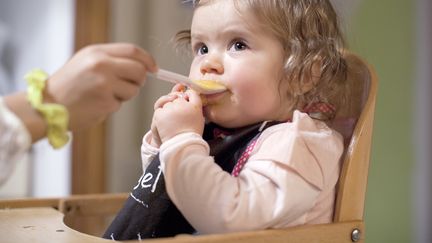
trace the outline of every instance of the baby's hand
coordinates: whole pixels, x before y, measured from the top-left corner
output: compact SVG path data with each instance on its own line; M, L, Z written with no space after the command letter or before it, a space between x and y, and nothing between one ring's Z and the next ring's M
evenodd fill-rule
M159 148L162 142L157 129L156 124L155 118L155 114L153 116L151 127L152 138L151 139L150 145L155 146L153 147ZM161 108L167 103L174 101L177 97L176 91L169 94L162 96L155 102L154 107L155 113L157 109Z
M180 93L184 92L185 88L182 84L177 84L172 88L171 92L167 95L162 96L156 101L154 105L154 108L155 112L158 108L162 108L166 103L174 101L178 96ZM152 138L151 139L150 145L155 146L153 147L159 148L162 142L160 138L159 133L157 130L155 120L153 115L153 117L151 127Z
M205 122L202 111L202 104L200 96L195 91L189 90L185 92L174 91L168 95L161 97L155 104L155 112L153 118L153 122L152 126L154 126L159 136L161 142L164 142L178 134L186 132L194 132L202 135L204 127L204 122Z

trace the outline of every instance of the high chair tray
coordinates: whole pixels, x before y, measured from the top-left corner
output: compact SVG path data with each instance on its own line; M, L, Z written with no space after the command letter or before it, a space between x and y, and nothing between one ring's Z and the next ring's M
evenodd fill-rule
M0 200L0 242L10 243L27 242L54 242L58 243L71 242L89 243L94 242L114 242L98 237L101 233L87 229L77 229L89 224L81 220L91 217L99 219L90 224L91 228L106 228L106 221L100 219L107 216L112 217L118 211L128 194L102 194L97 195L73 196L65 198L43 199ZM352 233L354 228L364 233L364 226L362 221L348 221L346 222L317 225L301 226L284 229L223 234L205 235L198 236L182 235L170 238L143 240L150 243L175 243L198 242L202 243L219 242L245 242L249 243L260 242L337 242L352 242ZM133 243L143 241L124 241ZM357 242L363 242L362 236ZM98 221L101 225L94 225ZM83 232L90 232L89 234Z

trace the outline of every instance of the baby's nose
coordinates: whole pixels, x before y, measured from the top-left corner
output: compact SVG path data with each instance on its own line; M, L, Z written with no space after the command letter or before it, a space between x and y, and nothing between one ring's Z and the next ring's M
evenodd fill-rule
M210 73L214 73L221 74L224 72L224 68L222 62L218 56L209 54L203 61L201 65L201 73L203 74Z

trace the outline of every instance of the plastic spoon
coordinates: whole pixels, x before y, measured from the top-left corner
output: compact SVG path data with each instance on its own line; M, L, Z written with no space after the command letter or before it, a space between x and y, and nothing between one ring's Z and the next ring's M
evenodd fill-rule
M227 89L224 85L212 80L198 80L192 81L187 77L183 75L162 69L160 69L155 73L149 73L149 75L157 78L161 80L167 81L173 83L179 83L189 87L194 90L201 94L212 94L221 92Z

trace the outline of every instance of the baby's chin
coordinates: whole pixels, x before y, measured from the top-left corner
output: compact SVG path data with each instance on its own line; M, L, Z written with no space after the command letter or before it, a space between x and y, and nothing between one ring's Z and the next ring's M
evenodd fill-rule
M225 118L215 117L217 116L206 115L206 113L204 113L205 120L207 124L210 123L212 123L217 124L217 125L222 127L231 129L232 128L238 128L245 127L245 126L253 124L254 123L242 123L238 122L238 119L229 120Z

